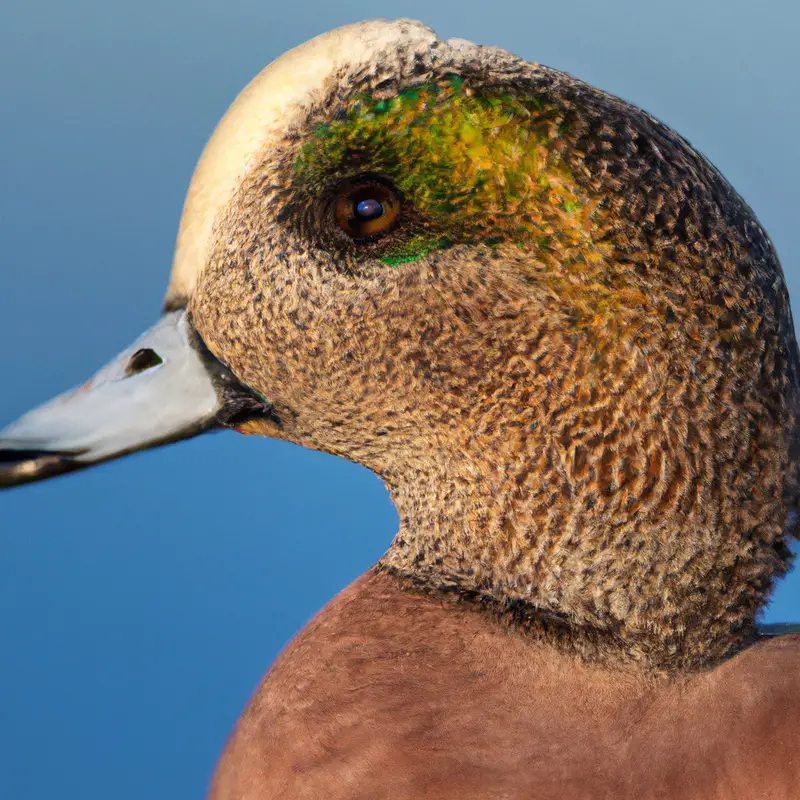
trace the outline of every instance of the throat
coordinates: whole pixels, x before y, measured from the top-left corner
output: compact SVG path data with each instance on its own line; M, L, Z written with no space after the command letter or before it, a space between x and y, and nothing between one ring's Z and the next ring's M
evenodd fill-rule
M536 514L536 497L504 492L490 482L482 492L479 480L466 487L453 476L436 484L427 496L419 479L412 490L392 490L402 525L377 569L396 575L407 592L420 593L438 601L465 605L524 631L529 636L590 663L655 672L672 672L710 667L736 654L757 639L756 615L767 593L743 592L732 565L724 582L714 560L735 562L735 548L717 548L716 553L688 552L689 542L696 548L696 540L666 525L644 525L635 518L614 526L613 521L589 508L570 508L573 497L561 490L549 493L546 514ZM678 556L688 571L670 571L681 541L688 550Z

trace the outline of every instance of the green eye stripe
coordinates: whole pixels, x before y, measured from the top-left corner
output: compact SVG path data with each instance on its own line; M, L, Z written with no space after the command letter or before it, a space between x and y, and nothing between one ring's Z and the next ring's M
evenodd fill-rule
M563 156L567 125L563 108L535 97L519 97L502 88L474 94L459 76L450 76L439 82L420 85L389 99L376 99L368 95L357 96L329 123L319 126L302 148L295 164L296 174L313 191L321 191L333 180L367 170L391 179L430 227L382 258L388 264L409 262L455 242L468 241L496 246L506 241L548 252L592 248L596 204L579 188Z

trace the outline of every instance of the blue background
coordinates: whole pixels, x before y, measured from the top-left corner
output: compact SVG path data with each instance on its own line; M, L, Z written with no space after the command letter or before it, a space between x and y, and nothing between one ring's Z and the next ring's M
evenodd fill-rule
M279 53L329 28L370 16L417 16L444 34L502 46L528 58L568 71L646 108L682 133L713 160L751 204L778 246L796 308L800 308L798 109L800 14L795 0L673 0L669 3L616 0L558 3L529 0L355 3L349 0L279 3L244 0L2 0L0 10L0 424L87 377L156 319L165 288L183 196L202 146L224 110L250 78ZM6 798L196 798L202 796L225 738L253 688L281 647L322 605L379 557L395 532L396 516L378 479L358 466L282 443L221 433L0 496L0 791ZM772 621L800 617L800 575L783 581L766 616Z

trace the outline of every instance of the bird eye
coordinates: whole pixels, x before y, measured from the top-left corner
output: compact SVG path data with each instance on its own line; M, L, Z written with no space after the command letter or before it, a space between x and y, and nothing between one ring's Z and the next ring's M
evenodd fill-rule
M377 180L343 187L337 194L335 204L335 219L340 228L349 236L355 240L369 240L389 232L397 224L400 208L400 199L396 189Z

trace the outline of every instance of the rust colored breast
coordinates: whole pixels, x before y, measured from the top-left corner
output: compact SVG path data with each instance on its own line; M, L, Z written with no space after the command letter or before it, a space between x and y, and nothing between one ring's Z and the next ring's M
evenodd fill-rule
M217 768L210 800L295 800L313 798L360 800L579 799L588 798L698 800L790 800L800 793L800 635L763 642L713 671L670 680L588 667L464 606L444 604L403 591L391 575L366 574L335 599L288 647L266 676L237 725Z

